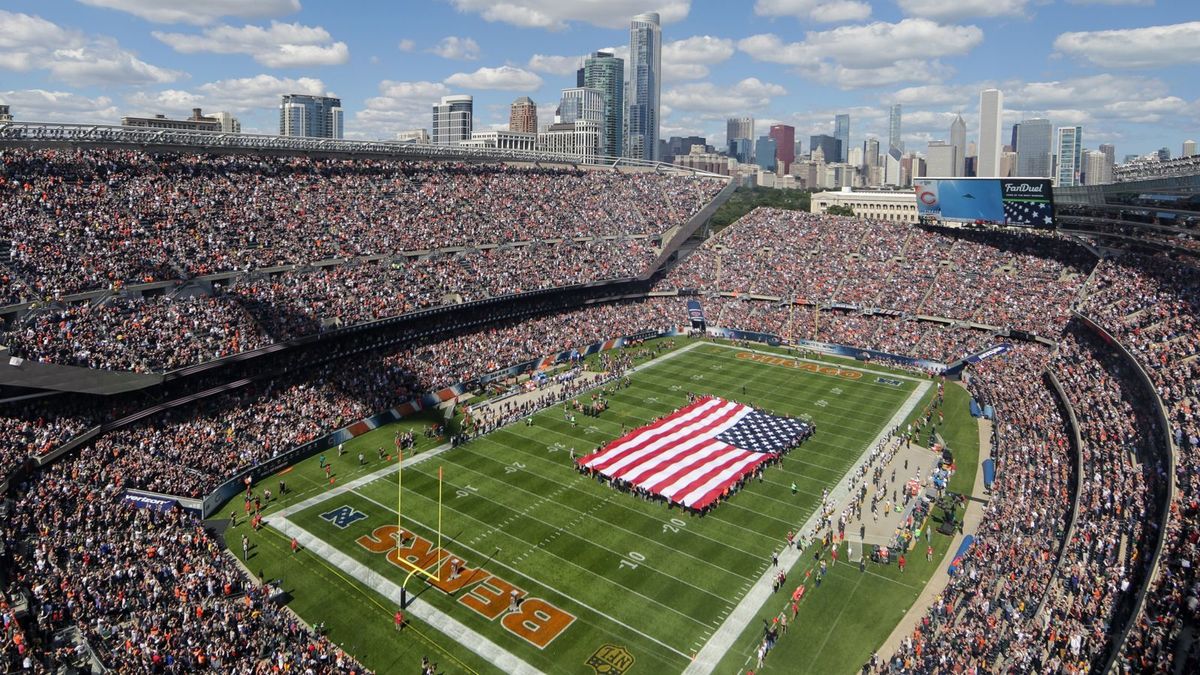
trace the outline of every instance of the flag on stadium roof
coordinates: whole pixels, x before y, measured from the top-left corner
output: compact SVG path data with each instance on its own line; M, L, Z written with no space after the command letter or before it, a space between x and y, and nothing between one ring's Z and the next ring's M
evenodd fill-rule
M812 426L801 420L764 413L744 404L712 397L701 399L653 424L636 430L610 443L604 449L579 459L580 466L594 470L612 480L623 481L692 509L702 509L716 501L726 489L753 472L764 462L774 459L811 434Z

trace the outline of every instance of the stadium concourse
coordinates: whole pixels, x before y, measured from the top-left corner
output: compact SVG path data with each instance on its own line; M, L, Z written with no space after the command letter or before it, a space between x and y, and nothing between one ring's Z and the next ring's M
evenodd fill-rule
M755 210L652 279L665 236L711 201L723 184L689 176L356 159L170 154L84 147L4 150L0 167L0 236L9 251L2 273L7 348L23 359L113 371L161 372L208 363L214 367L113 399L70 393L29 398L27 390L8 390L0 419L0 456L9 490L3 559L6 667L36 671L95 661L119 672L364 672L355 659L273 603L200 518L179 509L138 509L122 497L129 487L200 498L231 477L341 426L506 366L686 322L683 296L699 299L712 325L873 350L949 364L1003 342L1008 352L967 366L964 380L978 403L994 408L996 475L974 543L921 622L898 650L863 666L881 672L1091 672L1196 672L1200 665L1195 629L1200 618L1200 467L1199 276L1194 261L1082 245L1056 234L953 230L765 209ZM325 330L331 338L318 358L299 345L242 362L228 357ZM586 296L564 290L526 303L520 315L494 297L585 284L620 289ZM361 324L449 304L449 311L416 325L369 327ZM67 454L55 452L99 424L101 432ZM651 278L637 289L615 279Z

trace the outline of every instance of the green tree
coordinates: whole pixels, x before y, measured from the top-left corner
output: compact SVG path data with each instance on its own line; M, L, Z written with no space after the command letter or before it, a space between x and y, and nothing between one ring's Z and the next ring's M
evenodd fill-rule
M853 210L850 206L840 205L832 205L827 208L825 212L830 215L841 216L854 216L855 214Z
M726 203L721 206L713 216L711 222L712 228L717 231L734 222L759 206L791 210L810 211L810 192L805 190L759 187L737 188Z

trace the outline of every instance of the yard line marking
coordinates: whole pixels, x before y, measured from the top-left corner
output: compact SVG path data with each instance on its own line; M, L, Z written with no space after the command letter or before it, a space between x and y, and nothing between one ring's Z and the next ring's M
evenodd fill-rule
M501 561L497 558L492 558L488 564L496 564L539 586L547 589L562 597L654 642L678 655L688 658L687 654L597 609L589 604L561 591L545 582L534 578ZM598 575L581 567L588 574L595 578L604 579L617 586L623 591L641 595L635 591L625 588L618 583L602 575ZM701 622L645 596L640 596L649 601L662 606L696 623ZM378 502L365 495L355 492L360 497L394 513L394 509ZM490 556L466 545L463 547L486 560ZM409 521L414 522L428 530L433 531L429 526L415 518L408 516ZM469 515L463 514L467 517L480 522ZM558 558L577 567L574 563ZM544 552L557 558L553 553ZM507 536L515 538L512 534Z
M710 675L716 668L720 660L730 649L749 623L754 620L759 610L772 594L773 574L764 571L753 589L743 596L737 607L724 621L717 632L704 646L684 671L684 675ZM922 381L912 392L872 442L865 445L859 458L850 464L844 476L830 492L830 499L835 503L840 503L850 492L850 484L854 478L853 468L868 459L871 449L877 445L916 408L931 385L930 381ZM778 558L783 569L790 572L803 552L788 546ZM812 530L819 521L820 509L819 504L814 506L813 513L798 531L804 533Z
M580 514L581 518L586 516L602 523L606 526L625 532L641 540L646 541L659 548L665 549L671 553L681 554L698 562L744 579L749 578L704 559L692 555L670 545L620 526L612 522L574 508L565 503L555 504L557 508L570 510ZM461 464L455 464L460 468L479 475L488 480L501 483L505 488L514 489L533 495L538 494L511 483L506 482L496 477ZM512 508L482 495L475 495L478 497L507 509ZM554 526L533 516L526 516L532 519L547 525ZM431 474L422 473L422 475L432 478ZM657 526L662 524L656 520L652 518ZM616 552L601 546L614 553Z
M722 599L720 595L703 589L673 575L641 562L640 564L660 575L679 582L711 597ZM624 591L634 593L696 623L701 623L692 617L642 594L615 581L609 580L615 585L621 587ZM582 570L587 574L594 577L607 578L547 550L543 547L535 546L545 553ZM621 558L625 557L622 553L598 544L577 535L573 535L579 540L597 547ZM451 505L447 505L442 508L449 508L461 515L486 525L487 524ZM389 507L356 490L355 494L384 508L395 511ZM504 534L517 540L524 544L533 543L507 532L500 531ZM556 526L536 518L529 518L549 527ZM416 491L415 494L431 502L437 503L432 499ZM486 500L503 507L504 505L493 500ZM553 540L556 536L551 536L548 540Z
M542 675L542 672L502 647L418 597L409 597L407 611L505 672L518 673L522 675ZM368 587L383 595L398 606L401 600L401 586L357 561L278 514L271 518L270 524L288 536L293 536L307 550L323 558L357 579Z

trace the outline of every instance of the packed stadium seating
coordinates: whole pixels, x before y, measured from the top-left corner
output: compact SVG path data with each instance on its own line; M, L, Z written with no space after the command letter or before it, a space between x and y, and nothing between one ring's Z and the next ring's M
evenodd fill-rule
M1078 649L1054 651L1059 642L1067 646L1073 634L1046 631L1034 620L1053 582L1071 508L1072 466L1066 415L1041 375L1050 357L1049 350L1033 343L1018 344L1004 359L985 360L973 368L967 386L978 400L993 405L997 422L994 456L997 465L996 477L974 545L961 562L961 569L934 601L917 630L888 662L908 668L908 672L966 672L971 668L991 673L999 657L1030 672L1056 672L1053 665L1083 658ZM1042 651L1054 652L1047 659Z
M1200 556L1200 364L1200 333L1197 323L1200 312L1200 275L1194 265L1150 256L1131 254L1101 262L1081 310L1107 328L1144 365L1168 411L1173 439L1177 448L1174 480L1175 491L1164 536L1164 550L1157 576L1152 581L1144 612L1138 618L1120 660L1128 672L1168 672L1183 662L1183 672L1193 672L1200 662L1195 643L1189 653L1176 654L1176 641L1186 625L1200 622L1200 581L1195 570Z
M1096 261L1078 244L1043 235L926 229L879 221L759 208L708 241L657 285L661 289L683 288L756 294L821 303L844 303L1018 329L1053 336L1065 326L1067 308Z
M708 241L655 282L655 290L699 293L584 306L428 334L413 330L344 359L288 368L104 434L75 453L30 473L10 473L90 427L146 405L141 399L116 404L63 396L0 404L0 473L14 476L2 571L9 604L26 598L32 620L12 624L4 658L9 670L69 664L86 656L60 640L63 629L76 628L103 664L117 671L362 672L361 665L267 600L268 594L194 517L127 506L120 498L125 487L202 497L234 473L355 420L512 364L646 329L686 324L685 298L699 298L712 325L860 347L947 363L1007 340L1011 351L968 367L965 380L976 400L994 406L996 476L974 544L919 626L884 666L912 672L1081 672L1104 668L1127 620L1134 626L1119 659L1127 671L1175 669L1178 636L1200 620L1200 458L1200 273L1188 263L1126 252L1100 262L1074 241L1038 234L948 230L759 208ZM0 160L0 235L14 255L0 271L0 303L37 300L44 306L11 320L1 342L22 357L107 370L168 371L321 331L326 324L353 325L443 304L640 275L657 256L661 235L699 210L721 184L675 176L401 162L268 157L159 155L119 150L3 150ZM1155 400L1118 348L1099 339L1073 309L1097 322L1133 353L1167 407L1170 430L1159 428ZM183 282L163 295L125 294L121 287L158 279ZM239 272L215 288L187 282L200 274ZM93 301L63 303L64 294L107 289L116 293ZM1006 337L1006 328L1034 333L1057 346ZM1174 477L1168 473L1167 433L1177 446ZM1159 509L1174 480L1175 497L1166 514ZM1166 544L1157 570L1151 569L1160 537ZM1145 609L1129 618L1148 585ZM1081 441L1073 447L1070 409Z

